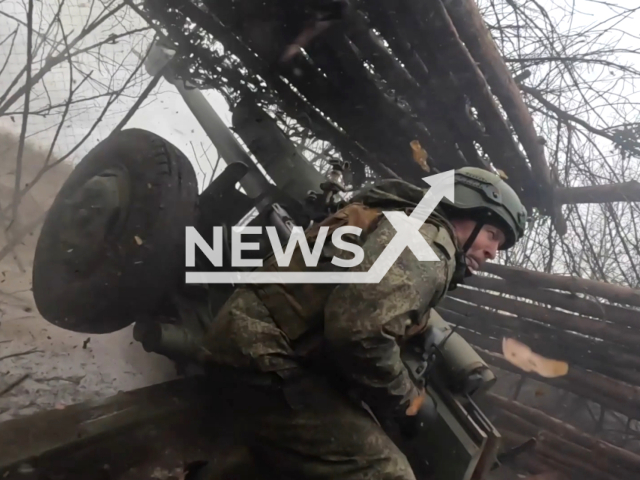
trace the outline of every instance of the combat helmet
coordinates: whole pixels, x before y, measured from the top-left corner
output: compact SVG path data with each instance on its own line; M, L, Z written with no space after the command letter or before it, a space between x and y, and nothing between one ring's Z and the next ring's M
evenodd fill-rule
M455 180L454 203L446 198L442 200L442 209L451 216L458 216L471 217L477 221L477 225L463 248L465 252L470 248L483 225L488 223L498 226L505 234L506 239L500 250L510 249L524 235L527 217L527 212L516 192L498 175L483 169L474 167L463 167L455 171Z

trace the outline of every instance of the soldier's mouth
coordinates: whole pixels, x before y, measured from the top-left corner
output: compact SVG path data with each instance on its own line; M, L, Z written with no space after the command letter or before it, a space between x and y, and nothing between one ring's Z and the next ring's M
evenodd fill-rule
M467 267L472 271L474 272L480 269L479 263L474 258L470 256L466 256L467 263Z

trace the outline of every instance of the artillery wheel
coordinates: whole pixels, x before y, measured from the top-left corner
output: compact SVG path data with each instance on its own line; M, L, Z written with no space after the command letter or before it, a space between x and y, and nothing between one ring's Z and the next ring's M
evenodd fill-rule
M38 240L33 264L33 293L38 310L46 320L64 329L85 333L110 333L126 327L135 321L136 317L152 311L169 292L176 288L184 268L185 227L195 225L198 193L195 171L187 157L172 144L150 132L138 129L128 129L113 134L101 142L86 155L69 176L54 201L47 215Z

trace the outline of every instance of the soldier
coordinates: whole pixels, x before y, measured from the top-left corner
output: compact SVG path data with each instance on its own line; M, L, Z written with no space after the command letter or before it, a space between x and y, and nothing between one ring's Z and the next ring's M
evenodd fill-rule
M220 311L206 337L202 360L206 365L230 368L238 382L253 385L273 401L252 402L256 410L252 424L256 454L279 474L291 479L338 480L356 479L407 480L416 478L407 460L380 425L392 418L404 423L416 414L426 395L411 380L401 360L399 350L406 339L426 330L430 311L449 291L499 251L511 248L525 232L526 211L515 192L498 176L482 169L466 167L455 172L455 202L444 199L419 231L441 260L419 262L407 247L379 284L250 285L237 289ZM329 226L328 239L334 229L348 224L362 229L362 235L351 240L361 245L365 253L364 260L351 271L367 271L397 232L381 212L395 210L411 213L426 191L399 180L388 180L360 192L342 209L305 233L311 248L321 226ZM261 270L303 271L308 269L298 248L288 267L279 267L273 257L267 258ZM316 270L329 271L341 270L330 262L334 255L350 256L326 244Z

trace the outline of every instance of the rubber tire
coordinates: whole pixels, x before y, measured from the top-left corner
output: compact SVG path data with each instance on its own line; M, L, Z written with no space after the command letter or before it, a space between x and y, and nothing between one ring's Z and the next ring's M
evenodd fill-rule
M100 334L114 332L130 325L138 316L150 312L182 281L185 268L185 227L196 225L198 189L196 175L191 162L178 148L155 134L141 129L126 129L112 135L93 148L72 172L55 199L42 227L35 253L33 271L33 293L38 310L47 321L62 328L76 332ZM64 256L74 253L63 252L58 240L60 219L64 201L78 187L97 174L116 165L126 168L130 181L129 211L118 237L104 242L104 249L98 263L88 276L81 277L63 261Z

